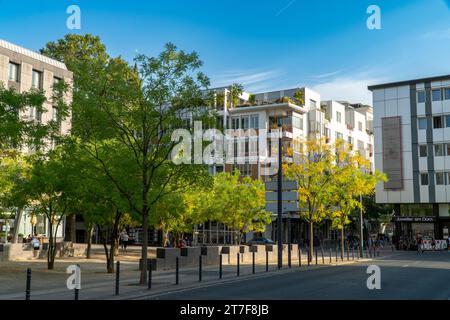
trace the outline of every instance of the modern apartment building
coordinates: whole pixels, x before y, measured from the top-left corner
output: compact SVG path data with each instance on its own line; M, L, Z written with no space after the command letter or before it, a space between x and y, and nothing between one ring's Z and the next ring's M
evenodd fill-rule
M395 227L394 233L397 240L402 239L413 240L417 233L438 239L448 238L450 222L450 75L368 86L373 93L375 148L375 160L376 168L386 174L389 178L389 182L377 184L376 193L376 202L386 204L393 204L395 213L393 220Z
M283 143L283 149L292 148L294 157L285 156L284 161L295 161L295 153L301 151L301 141L306 139L312 135L325 137L327 143L334 143L338 138L350 143L371 162L371 171L374 167L373 136L373 115L371 106L334 101L321 101L320 94L308 88L304 87L277 91L252 94L245 92L239 97L239 102L233 105L221 98L216 106L219 116L219 121L225 129L253 129L259 134L264 128L269 141L271 132L281 126L288 133ZM267 161L270 157L277 157L270 145L266 149L258 148L257 143L248 137L236 137L234 150L239 149L238 145L245 145L245 163L237 156L231 159L229 164L211 166L211 173L230 172L237 168L243 176L250 176L255 179L261 178L266 181L273 178L273 174L277 174L277 169L270 171ZM198 239L199 243L223 243L231 240L231 235L224 226L213 223L199 226ZM307 237L308 231L307 226L301 222L298 215L293 214L291 235L293 242ZM276 229L275 216L274 221L266 230L266 236L275 240ZM324 227L321 237L330 239L338 237L334 232L328 232L329 228ZM222 97L228 97L227 88L219 88L214 91ZM302 103L296 99L301 91ZM284 227L286 240L288 232ZM252 151L257 149L256 157Z
M53 86L55 82L62 81L67 83L71 86L73 78L71 73L64 64L35 52L0 39L0 84L7 88L12 88L20 92L24 92L34 89L43 90L47 99L44 104L45 112L41 114L31 107L20 115L30 120L44 123L56 118L58 110L52 103L52 98ZM31 217L25 213L15 221L16 234L21 233L26 236L34 231L39 234L46 234L47 228L45 219L41 215L31 221ZM61 123L61 132L66 133L70 132L71 122L69 119ZM65 98L68 103L72 100L70 89ZM25 145L23 151L28 152L31 150ZM61 228L62 232L65 228Z

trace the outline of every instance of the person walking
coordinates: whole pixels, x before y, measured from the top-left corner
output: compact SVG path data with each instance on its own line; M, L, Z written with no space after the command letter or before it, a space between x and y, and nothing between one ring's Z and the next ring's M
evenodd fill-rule
M33 248L33 256L36 257L37 257L40 247L40 243L39 239L35 236L34 236L31 241L31 244Z
M422 242L423 244L422 238L420 234L420 232L417 236L416 243L417 241L417 251L418 255L419 253L423 253Z
M121 234L122 247L122 251L125 252L126 252L127 247L129 239L129 235L128 235L126 230L124 229Z

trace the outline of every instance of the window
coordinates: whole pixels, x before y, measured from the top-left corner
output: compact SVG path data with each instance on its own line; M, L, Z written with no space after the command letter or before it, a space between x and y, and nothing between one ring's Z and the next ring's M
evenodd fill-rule
M417 102L420 103L425 103L426 98L425 91L422 90L417 92Z
M239 118L232 118L232 129L239 129Z
M57 121L58 119L58 109L57 107L53 107L52 110L52 119L53 121ZM185 122L187 120L187 126L189 129L190 119L184 119Z
M443 116L435 116L437 117L433 117L433 125L434 129L443 128L442 117Z
M445 185L444 174L444 172L437 172L436 175L436 185Z
M446 155L449 156L450 156L450 144L446 144Z
M336 114L336 121L339 123L341 123L342 119L342 115L341 112L337 111Z
M450 88L446 88L442 89L444 90L444 99L446 100L450 100Z
M441 101L441 89L433 89L432 92L432 101Z
M303 119L299 117L295 116L293 116L293 127L296 128L304 130L303 129Z
M359 131L363 131L363 126L362 122L358 122L358 127Z
M427 119L424 117L420 118L418 118L418 122L419 130L426 130L427 128Z
M311 109L315 109L316 107L316 101L311 99L310 100L310 107Z
M242 123L241 128L244 129L248 129L249 127L249 117L247 116L243 117L241 119L241 125Z
M440 156L444 156L444 148L445 144L436 144L434 145L435 151L435 156L439 157Z
M34 119L36 114L36 110L35 107L30 107L29 110L29 117L32 119Z
M359 140L357 141L358 149L361 153L362 152L364 151L364 142Z
M34 70L32 72L32 87L38 89L42 89L42 73L38 71Z
M419 153L420 157L427 157L427 145L423 145L419 146Z
M250 118L250 128L255 129L259 129L259 115L252 115Z
M9 79L10 81L19 82L19 70L20 68L18 64L13 63L9 63Z
M339 132L336 132L336 139L339 140L343 140L343 134Z
M354 140L350 135L348 138L348 143L352 145L353 145L354 141Z
M429 178L428 173L421 173L421 185L424 186L428 186L429 183L428 178L428 176Z

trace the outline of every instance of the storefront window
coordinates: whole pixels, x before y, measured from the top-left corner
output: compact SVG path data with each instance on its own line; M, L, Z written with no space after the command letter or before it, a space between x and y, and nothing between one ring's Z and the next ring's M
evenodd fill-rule
M404 204L406 205L401 205L401 216L433 216L433 208L432 204Z

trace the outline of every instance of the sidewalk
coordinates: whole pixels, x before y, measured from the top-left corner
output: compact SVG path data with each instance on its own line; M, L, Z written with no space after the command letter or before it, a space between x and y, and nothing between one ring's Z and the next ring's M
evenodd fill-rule
M79 293L79 300L132 299L144 298L151 295L197 287L207 287L218 283L238 281L250 277L264 277L278 273L305 271L326 267L350 264L371 259L354 259L350 253L348 262L346 254L343 261L339 258L337 263L334 255L330 264L329 255L324 257L324 265L320 255L317 260L319 265L315 265L315 257L308 268L306 255L302 256L302 265L300 269L298 259L292 261L292 269L287 268L287 259L283 264L283 269L278 270L276 263L269 263L269 272L266 272L266 264L255 264L255 274L252 274L252 264L240 265L240 276L237 278L237 265L223 265L223 277L219 280L219 266L205 266L202 270L202 282L199 282L199 268L190 268L180 269L179 276L179 285L175 284L175 270L152 272L152 286L150 290L145 286L139 285L139 276L138 263L121 261L120 288L119 296L115 296L115 274L106 274L104 262L99 264L98 262L79 263L81 267L81 289ZM74 300L74 291L68 290L66 286L66 282L69 275L65 273L65 268L74 262L70 261L66 261L58 264L54 271L45 270L42 266L34 266L29 263L11 263L10 268L0 268L0 299L22 300L25 298L26 270L29 266L33 270L31 284L31 300Z

